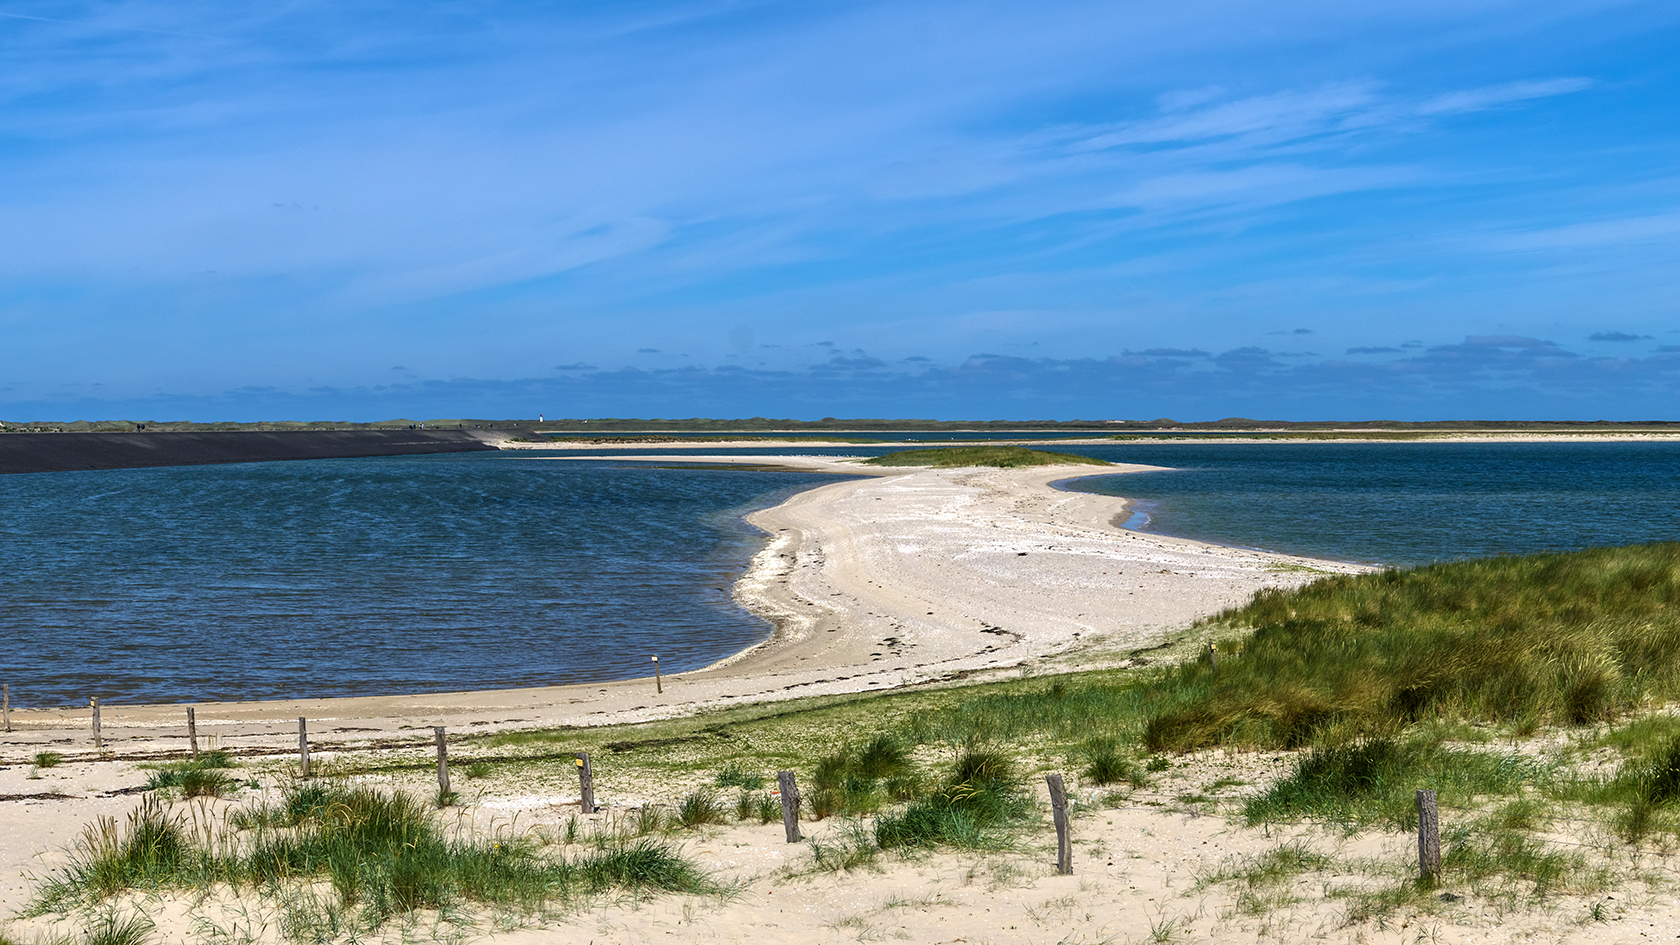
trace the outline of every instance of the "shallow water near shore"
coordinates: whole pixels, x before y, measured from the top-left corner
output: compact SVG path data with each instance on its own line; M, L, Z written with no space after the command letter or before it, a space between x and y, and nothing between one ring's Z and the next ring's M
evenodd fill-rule
M1172 466L1172 471L1079 479L1064 486L1074 490L1134 499L1130 528L1226 544L1338 560L1387 565L1414 565L1456 559L1680 540L1680 441L1463 443L1446 441L1390 443L1333 442L1125 445L1066 449L1112 461Z
M696 669L764 640L770 627L734 605L730 588L762 541L741 515L837 477L785 471L674 468L576 460L573 453L491 453L0 476L0 567L5 575L0 680L10 683L14 707L83 704L91 694L116 703L270 699L506 688L643 677L655 652L668 673ZM1680 538L1680 442L1128 444L1052 447L1118 462L1171 466L1173 471L1081 478L1068 487L1133 498L1136 525L1148 531L1333 559L1396 564ZM622 451L633 454L877 455L889 447L805 448L783 444L768 448Z
M0 674L10 685L13 707L84 704L89 695L120 703L263 699L504 688L636 677L648 674L651 653L668 673L698 668L766 639L770 627L733 604L730 587L761 542L740 515L836 477L802 473L651 469L537 460L517 454L460 454L20 475L0 478L0 571L5 577Z

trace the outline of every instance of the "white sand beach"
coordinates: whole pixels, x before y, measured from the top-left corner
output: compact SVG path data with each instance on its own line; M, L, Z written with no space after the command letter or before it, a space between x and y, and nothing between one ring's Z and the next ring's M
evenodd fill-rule
M861 467L835 458L683 455L683 462L776 464L858 476L809 490L749 518L769 536L734 590L737 600L776 628L767 642L700 671L653 679L517 690L195 706L200 734L210 744L257 758L296 750L298 716L308 717L315 752L376 750L383 744L424 747L430 725L474 733L656 720L727 707L843 693L882 692L1052 671L1123 665L1202 618L1246 601L1260 589L1292 586L1359 567L1125 531L1123 500L1057 490L1059 479L1148 468L915 469ZM941 853L837 873L810 871L811 846L783 843L780 824L708 828L687 839L684 852L739 886L728 898L672 896L648 902L604 902L573 918L523 930L451 929L449 935L499 942L765 941L1085 942L1167 940L1238 942L1322 937L1333 941L1627 941L1676 936L1666 899L1641 890L1620 902L1615 937L1539 909L1511 917L1488 913L1424 928L1350 924L1324 901L1260 916L1245 914L1228 886L1197 888L1198 875L1276 847L1287 837L1242 827L1171 800L1214 779L1253 785L1285 769L1284 756L1218 755L1189 759L1153 788L1109 809L1081 787L1074 876L1055 876L1045 844L994 854ZM67 844L96 816L120 816L140 802L141 763L184 749L184 706L102 706L104 751L91 747L88 709L13 711L13 732L0 737L0 916L23 907L37 878L65 861ZM474 788L459 815L466 830L560 828L577 804L576 781L492 784ZM1351 856L1404 857L1407 835L1341 837L1301 828L1302 842ZM147 909L164 941L188 940L208 923L204 904L168 899ZM253 921L247 931L205 941L276 941L280 927ZM47 772L33 771L28 759L41 750L61 751L67 761ZM428 775L422 763L416 773L386 779L391 787L424 792ZM13 923L14 938L68 928L39 919ZM620 784L612 804L650 803L651 795ZM392 929L389 938L428 941L435 932ZM808 831L820 840L839 828L827 820Z

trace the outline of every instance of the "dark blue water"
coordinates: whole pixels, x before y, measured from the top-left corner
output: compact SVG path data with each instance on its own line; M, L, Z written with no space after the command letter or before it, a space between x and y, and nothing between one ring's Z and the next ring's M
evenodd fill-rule
M1173 466L1175 471L1081 479L1069 488L1137 499L1135 527L1166 534L1333 559L1393 565L1680 539L1680 442L1553 443L1409 443L1139 444L1065 449L1109 460Z
M83 703L90 694L115 703L353 695L511 687L641 676L653 652L674 672L696 668L764 639L769 627L735 607L728 590L761 540L739 516L833 477L773 471L676 469L483 453L454 455L0 476L0 674L20 706ZM1175 471L1081 479L1074 488L1132 497L1145 530L1336 559L1397 564L1680 538L1680 443L1551 443L1539 444L1372 443L1154 444L1056 447L1115 461L1173 466ZM741 450L697 449L690 453L880 454L888 448L779 446Z
M0 476L1 674L18 706L82 703L93 694L113 703L278 698L512 687L642 676L655 652L668 672L696 668L765 639L769 627L732 604L728 588L761 542L739 515L835 477L800 473L629 468L537 459L525 454L463 454Z

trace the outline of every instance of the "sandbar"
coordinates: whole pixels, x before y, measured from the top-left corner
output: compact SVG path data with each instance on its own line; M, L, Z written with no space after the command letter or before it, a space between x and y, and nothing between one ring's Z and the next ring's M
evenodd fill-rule
M430 725L473 726L475 730L615 724L673 717L723 706L947 683L1039 665L1046 669L1116 665L1201 618L1246 601L1261 588L1296 586L1325 574L1364 571L1363 566L1227 547L1122 529L1126 500L1059 490L1052 483L1079 476L1155 469L1147 466L927 469L859 466L853 457L667 455L579 457L624 462L773 465L856 477L810 489L747 518L769 537L733 588L736 601L771 624L768 640L701 670L665 676L659 693L649 678L547 687L343 698L194 704L199 728L231 749L279 751L295 747L298 717L311 719L310 740L367 745ZM102 705L103 749L132 757L180 750L185 705ZM73 757L92 753L89 707L15 711L0 761L16 765L47 744Z

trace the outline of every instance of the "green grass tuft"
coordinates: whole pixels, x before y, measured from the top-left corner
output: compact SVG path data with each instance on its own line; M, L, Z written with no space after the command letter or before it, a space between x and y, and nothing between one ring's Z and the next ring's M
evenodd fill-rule
M865 465L894 467L899 466L913 466L943 468L985 466L1011 468L1066 464L1109 466L1109 462L1075 454L1040 451L1016 446L970 446L966 447L947 447L900 451L866 460Z
M105 915L94 925L83 931L83 945L142 945L149 940L156 927L152 921L143 915L135 915L120 919L114 912Z
M550 904L567 904L611 890L715 893L721 890L692 864L664 846L645 840L634 844L608 843L593 854L573 859L539 857L528 843L504 838L491 842L446 839L428 805L410 796L315 783L288 791L280 802L232 822L253 834L242 842L229 844L191 837L153 796L134 812L124 832L108 819L90 828L69 863L48 880L31 909L37 914L97 903L133 890L195 889L207 895L217 885L249 890L284 907L283 927L311 935L377 931L391 920L429 909L449 916L465 904L478 903L535 914Z
M701 825L723 823L726 819L725 812L714 790L705 788L689 793L678 803L676 815L677 822L683 827L692 829Z
M749 791L756 791L763 788L767 779L761 772L753 771L736 764L730 764L721 770L713 780L716 787L737 787Z
M1434 788L1441 804L1465 806L1478 796L1515 794L1526 785L1544 784L1548 771L1523 756L1448 749L1425 743L1400 744L1383 738L1358 744L1318 748L1299 759L1293 772L1244 804L1249 824L1316 818L1348 824L1381 824L1408 830L1416 824L1415 793L1418 788Z
M883 848L925 847L947 845L970 848L983 848L1007 842L998 829L1019 821L1029 808L1019 789L1011 760L1001 753L975 750L962 754L945 782L927 795L910 803L903 811L876 819L876 842Z

